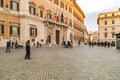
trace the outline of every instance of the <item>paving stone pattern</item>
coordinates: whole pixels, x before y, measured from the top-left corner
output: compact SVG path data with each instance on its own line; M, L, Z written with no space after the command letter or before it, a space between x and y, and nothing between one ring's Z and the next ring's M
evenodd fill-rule
M13 49L12 48L11 53L5 53L5 49L4 48L0 48L0 80L120 80L120 51L116 51L115 48L109 48L99 47L89 48L88 46L84 46L76 47L70 49L68 48L64 48L60 46L56 46L58 47L52 47L36 48L32 48L31 53L31 58L33 59L27 60L24 59L25 55L25 49Z

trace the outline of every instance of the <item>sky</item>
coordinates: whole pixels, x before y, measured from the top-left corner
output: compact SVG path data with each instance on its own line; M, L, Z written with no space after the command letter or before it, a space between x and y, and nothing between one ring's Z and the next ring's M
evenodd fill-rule
M120 0L77 0L77 2L78 4L85 14L86 18L85 19L85 26L86 26L88 31L97 31L98 30L97 19L99 13L106 11L108 12L113 11L117 11L118 9L119 7L120 9ZM92 17L92 21L91 19Z

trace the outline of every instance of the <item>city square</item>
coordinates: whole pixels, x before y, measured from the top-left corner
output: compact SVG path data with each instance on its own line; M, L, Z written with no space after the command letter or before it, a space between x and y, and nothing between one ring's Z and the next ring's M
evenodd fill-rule
M86 45L78 46L76 45L75 47L71 48L63 48L63 46L59 46L49 47L46 46L41 48L32 47L31 50L31 59L28 60L24 59L25 55L25 48L17 49L11 49L11 51L10 53L6 53L5 50L5 48L0 48L0 80L120 80L120 51L115 49L115 47L106 48L104 47L93 47L93 48Z
M0 0L0 80L120 80L120 4L120 0L62 0Z

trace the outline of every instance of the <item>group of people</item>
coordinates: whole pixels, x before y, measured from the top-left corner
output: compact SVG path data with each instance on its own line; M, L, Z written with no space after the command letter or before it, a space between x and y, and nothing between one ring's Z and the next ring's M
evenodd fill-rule
M106 42L89 42L89 46L91 47L98 46L104 47L108 47L108 48L113 45L112 43L108 42L104 41Z
M40 44L37 40L37 48L42 47L41 42Z
M63 41L63 47L66 48L72 48L73 46L72 47L72 42L68 41L67 42Z
M6 44L6 53L9 52L10 54L10 48L18 48L18 43L19 42L15 41L15 44L13 40L11 44L11 41L7 41ZM30 53L31 49L30 46L30 41L29 39L26 43L25 47L26 51L25 59L31 59L30 57ZM41 42L40 44L37 40L37 46L36 44L37 49L38 47L42 47Z
M10 52L10 48L18 48L18 42L16 41L14 42L13 40L11 44L11 41L12 40L6 42L6 52Z

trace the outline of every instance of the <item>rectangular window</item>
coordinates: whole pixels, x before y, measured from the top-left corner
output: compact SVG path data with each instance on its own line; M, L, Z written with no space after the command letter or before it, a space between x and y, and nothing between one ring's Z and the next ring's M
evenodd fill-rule
M72 13L72 9L73 8L69 7L69 12Z
M65 7L65 10L67 10L67 4Z
M104 37L107 38L107 33L106 34L105 32Z
M30 28L30 36L37 36L37 29L35 28Z
M0 7L3 7L3 0L0 0Z
M43 18L43 10L40 10L40 17Z
M58 5L58 0L54 0L54 4Z
M11 9L17 11L19 11L19 3L14 1L11 1Z
M105 21L105 25L107 25L107 21Z
M12 27L12 35L17 35L18 32L16 31L18 31L17 28L18 27Z
M114 24L114 20L112 20L112 24Z
M20 27L12 26L10 26L10 34L14 36L19 35L20 35Z
M64 10L64 4L65 3L61 2L61 6Z
M31 6L28 8L30 9L30 13L31 15L35 15L35 8Z
M114 33L112 33L112 38L114 38Z
M50 13L47 13L47 18L49 19L53 18L52 17Z

